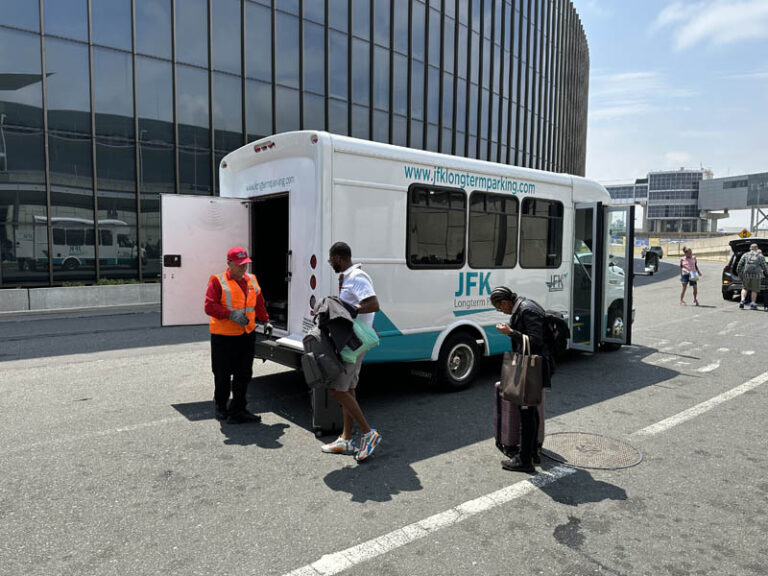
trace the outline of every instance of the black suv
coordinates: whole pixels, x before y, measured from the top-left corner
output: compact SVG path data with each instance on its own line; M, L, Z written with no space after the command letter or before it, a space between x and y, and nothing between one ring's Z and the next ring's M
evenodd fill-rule
M740 292L743 287L742 280L737 276L736 271L741 256L748 251L751 244L756 243L763 252L764 255L768 254L768 238L741 238L730 241L732 253L729 260L723 270L722 275L722 293L723 299L728 301L732 300L734 296L740 297ZM765 294L768 290L768 278L763 278L761 285L761 294Z

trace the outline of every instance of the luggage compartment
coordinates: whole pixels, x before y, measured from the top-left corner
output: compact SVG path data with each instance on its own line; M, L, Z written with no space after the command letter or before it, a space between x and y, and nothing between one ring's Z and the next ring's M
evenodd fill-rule
M289 269L290 252L289 243L289 195L284 193L271 196L253 198L251 206L252 259L253 263L252 268L262 289L271 323L276 327L284 330L288 329L288 300L290 276Z

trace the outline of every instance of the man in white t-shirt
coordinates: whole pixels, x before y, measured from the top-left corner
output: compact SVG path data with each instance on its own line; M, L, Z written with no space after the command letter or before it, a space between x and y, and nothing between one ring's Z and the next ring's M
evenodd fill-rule
M364 354L360 354L355 363L345 363L345 369L329 387L332 394L341 405L343 412L343 432L333 443L322 445L322 451L327 453L354 454L357 461L362 461L372 453L381 438L377 431L369 425L356 399L356 389ZM329 250L329 264L339 276L339 296L341 300L355 308L359 319L372 326L375 313L380 309L370 276L363 271L360 264L351 264L351 248L345 242L336 242ZM362 433L361 444L356 450L352 437L354 421L358 424Z

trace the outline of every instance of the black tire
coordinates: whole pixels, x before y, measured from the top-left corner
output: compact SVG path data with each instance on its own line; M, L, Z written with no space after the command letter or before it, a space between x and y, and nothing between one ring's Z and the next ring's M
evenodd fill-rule
M448 336L443 343L437 363L433 371L433 382L444 391L458 391L468 388L472 382L477 372L480 358L480 353L475 336L467 332L454 332Z
M64 261L62 265L62 269L66 271L72 271L76 270L79 266L79 262L75 259L73 258L69 258Z
M733 300L733 296L731 292L722 292L722 294L723 300L727 301L731 301Z
M605 336L617 338L623 337L624 333L624 321L621 307L614 307L609 311L608 320L608 332ZM603 350L608 351L615 351L621 349L621 344L610 342L603 342L602 345Z

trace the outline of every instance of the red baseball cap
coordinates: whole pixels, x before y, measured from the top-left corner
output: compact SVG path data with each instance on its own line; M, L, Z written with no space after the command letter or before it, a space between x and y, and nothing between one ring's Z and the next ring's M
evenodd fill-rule
M228 251L227 256L227 260L239 266L247 263L251 263L252 261L248 256L247 252L244 248L240 247L233 247Z

